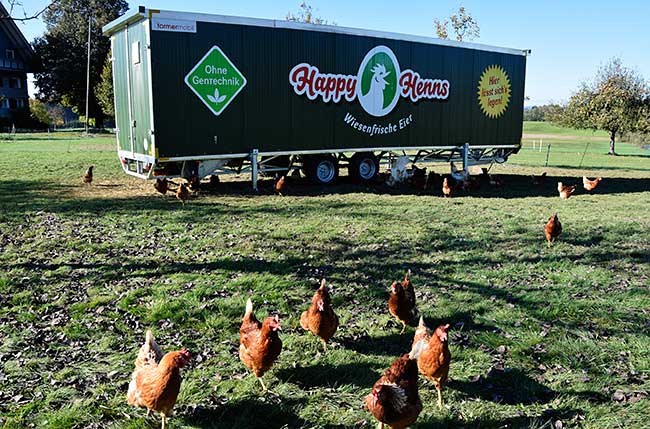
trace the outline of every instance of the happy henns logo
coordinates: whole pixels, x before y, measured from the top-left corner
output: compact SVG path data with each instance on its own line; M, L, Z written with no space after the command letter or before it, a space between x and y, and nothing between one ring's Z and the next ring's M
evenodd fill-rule
M325 102L332 102L337 103L343 98L350 102L357 98L363 109L370 115L377 117L385 116L393 110L401 96L415 102L421 99L447 99L449 95L450 85L447 80L435 79L424 79L416 72L409 69L401 71L396 57L390 48L381 45L375 47L369 51L361 62L357 75L348 75L321 73L318 68L307 63L299 63L289 72L289 81L297 95L305 95L311 100L316 100L319 96Z

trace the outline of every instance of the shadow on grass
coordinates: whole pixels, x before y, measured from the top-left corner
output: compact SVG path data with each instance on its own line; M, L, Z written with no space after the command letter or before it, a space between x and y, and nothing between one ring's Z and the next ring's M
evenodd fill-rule
M372 386L379 377L380 373L379 368L367 363L331 364L328 363L324 364L317 364L310 366L283 369L275 372L277 377L287 383L292 383L304 389L320 387L336 387L342 385L351 385L361 387Z
M44 210L61 213L72 212L95 212L102 211L115 212L130 211L137 212L146 211L150 213L156 210L167 211L181 207L156 195L135 195L131 197L101 198L70 198L65 192L76 187L72 185L43 181L15 180L0 180L0 211L17 214L35 210ZM561 181L566 184L576 184L580 187L573 198L578 198L586 192L582 189L582 177L564 176L548 177L545 183L539 186L532 186L530 177L519 175L499 175L506 184L500 188L483 185L480 189L470 192L458 192L457 197L469 196L475 198L496 198L557 197L557 182ZM361 185L352 183L349 178L345 177L335 184L328 186L316 185L305 179L292 179L288 182L286 195L305 197L323 195L342 195L354 193L425 196L442 196L441 190L418 191L406 185L398 188L391 188L383 184L374 184ZM200 218L205 210L213 211L222 210L230 213L239 211L233 207L221 208L218 199L206 202L206 196L247 196L272 195L272 180L262 180L259 193L252 190L249 181L231 182L223 183L216 193L201 192L191 199L186 208L189 215ZM645 192L650 191L650 178L605 178L592 194L615 194ZM322 210L322 207L299 206L292 207L292 211L299 212ZM263 207L254 209L248 208L241 211L246 212L282 210L274 207ZM122 185L102 184L92 186L120 189ZM341 208L350 208L352 204L340 202ZM334 202L327 208L336 209ZM200 205L191 202L200 201Z
M353 350L359 353L370 355L399 356L410 351L413 338L413 331L408 329L402 334L398 334L402 327L395 325L395 333L382 336L376 336L372 337L368 335L364 335L358 338L350 339L347 338L340 341L343 347L350 350Z
M448 317L442 318L433 318L423 314L425 325L432 330L435 330L438 326L449 323L452 324L452 333L460 330L463 332L493 332L497 329L495 326L482 323L477 323L475 320L475 316L481 315L486 310L472 312L462 311L455 312Z
M246 398L228 402L223 405L206 407L200 406L188 412L190 414L182 416L184 423L203 428L218 429L244 428L259 429L290 427L307 427L308 422L302 419L295 413L294 408L299 406L300 402L284 398L280 401L274 401L271 395L258 398Z
M555 397L555 392L533 379L522 371L514 368L496 369L494 368L489 371L487 375L478 377L477 381L470 381L452 380L448 385L449 388L463 393L467 399L479 399L502 404L517 405L545 404Z
M456 191L456 197L470 196L476 198L518 198L548 196L558 197L557 182L561 181L565 184L577 184L578 188L574 197L587 193L582 186L582 176L548 176L545 183L534 187L530 176L499 174L499 178L504 182L503 186L498 188L483 183L477 191ZM286 196L308 196L358 193L400 195L433 196L443 197L441 189L434 189L426 191L417 190L406 184L393 188L381 183L358 184L353 182L347 177L342 177L337 183L327 186L317 185L304 178L299 179L291 178L287 183ZM592 194L611 194L645 192L650 190L650 178L607 178L603 180ZM221 189L215 194L228 195L237 195L254 194L248 181L224 183ZM259 182L259 194L273 194L273 181L265 180Z
M98 263L68 262L60 263L30 262L10 264L15 267L20 267L31 270L56 272L62 268L69 270L93 270L93 272L98 273L100 278L107 279L119 278L125 274L137 272L142 276L165 276L184 273L188 274L220 270L243 273L270 273L278 275L286 275L293 272L293 267L300 265L304 261L296 258L287 258L281 261L267 261L255 258L241 257L239 259L223 258L209 262L184 263L180 262L162 264L156 260L145 260L135 263ZM69 277L68 273L63 273L62 277ZM58 275L53 273L53 278Z
M426 419L421 419L413 426L413 429L492 429L502 428L515 429L537 429L552 428L555 422L559 420L563 422L563 427L567 427L567 422L572 421L585 414L581 409L563 408L560 409L551 409L545 410L542 414L535 416L525 416L527 415L499 418L483 418L466 420L451 416L446 418L440 419L433 417Z

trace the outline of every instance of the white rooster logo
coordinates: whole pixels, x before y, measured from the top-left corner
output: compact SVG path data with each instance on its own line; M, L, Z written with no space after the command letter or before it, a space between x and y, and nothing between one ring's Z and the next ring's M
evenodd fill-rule
M369 91L360 97L363 98L362 102L367 110L374 112L381 112L384 108L384 90L389 83L385 80L390 73L383 64L379 63L374 65L371 71L373 73L371 80Z
M207 98L213 103L217 104L221 103L226 99L226 95L222 95L220 96L218 87L217 89L216 87L214 91L214 96L209 94L207 94Z

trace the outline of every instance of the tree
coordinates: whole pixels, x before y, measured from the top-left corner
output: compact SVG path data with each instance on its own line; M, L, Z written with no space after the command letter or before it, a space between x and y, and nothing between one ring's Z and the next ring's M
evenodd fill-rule
M103 113L108 117L114 118L115 114L114 109L113 86L112 71L111 54L109 53L104 64L100 81L95 89L95 94Z
M52 119L49 114L45 104L41 101L37 99L33 99L29 98L29 106L32 118L37 121L43 124L48 125L52 124Z
M524 111L524 121L551 121L562 111L562 107L556 104L548 104L550 105L534 106Z
M637 124L636 125L637 131L644 134L650 134L650 96L645 98L643 105L640 109L640 111Z
M322 25L330 25L328 21L320 17L314 16L312 6L303 1L299 6L300 10L297 15L294 15L289 11L285 17L287 21L301 22ZM331 25L336 25L337 24L332 22Z
M648 87L641 75L631 69L624 67L620 59L613 58L598 70L593 82L583 82L577 92L573 94L569 102L560 117L560 122L564 125L576 128L586 128L606 130L610 136L609 155L615 155L615 147L616 137L622 133L639 131L644 126L643 116L644 108L650 95Z
M434 19L434 23L437 36L442 39L449 39L449 32L448 28L450 21L453 32L454 31L456 40L460 42L464 40L474 40L480 38L480 29L478 24L470 14L466 12L464 7L460 6L457 13L452 13L448 19L446 18L441 22L438 18Z
M64 125L64 113L63 108L59 105L49 105L37 99L30 99L29 101L30 115L33 120L48 126L59 126Z
M57 0L42 14L46 27L46 33L41 37L36 39L33 44L35 52L40 59L42 72L35 74L35 80L42 100L62 104L67 107L71 107L78 112L85 112L86 92L86 73L88 24L89 18L92 26L91 35L91 51L89 109L89 116L96 118L96 124L101 127L104 115L94 90L100 80L105 59L110 49L109 39L102 34L102 26L123 14L128 8L128 3L124 0Z

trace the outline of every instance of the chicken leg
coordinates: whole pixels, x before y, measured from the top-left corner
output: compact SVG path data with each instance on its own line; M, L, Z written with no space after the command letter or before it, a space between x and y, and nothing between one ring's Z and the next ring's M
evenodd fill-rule
M264 392L266 392L268 390L261 377L257 377L261 384Z
M406 323L402 321L401 322L403 326L401 332L400 330L400 335L404 333L406 325Z
M442 401L442 397L441 388L440 386L435 386L437 387L438 399L438 407L441 408L443 407Z
M327 349L327 344L325 340L321 340L323 344L324 353L326 353Z
M163 413L161 413L162 419L162 428L160 429L166 429L166 415Z

